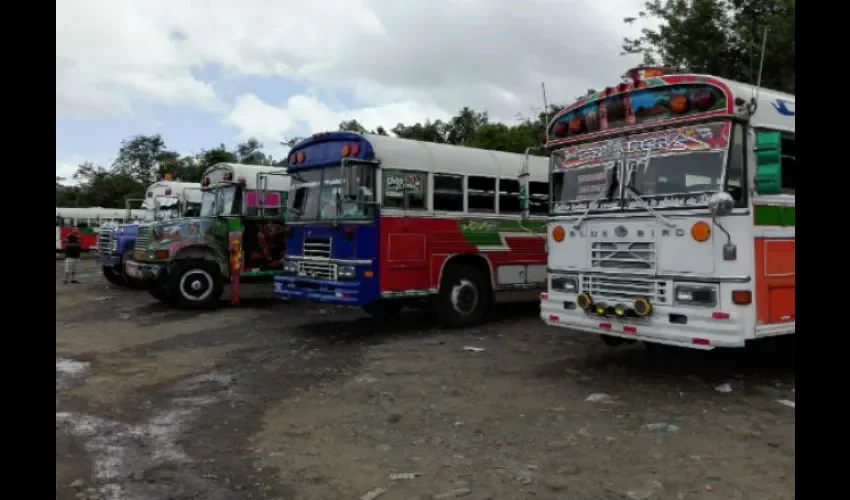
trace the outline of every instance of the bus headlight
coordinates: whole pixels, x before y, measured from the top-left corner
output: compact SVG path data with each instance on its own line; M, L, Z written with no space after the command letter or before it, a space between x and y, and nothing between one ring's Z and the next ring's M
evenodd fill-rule
M297 274L298 270L298 263L294 261L288 260L284 262L283 267L283 272L287 274Z
M576 292L578 287L577 278L570 276L556 275L551 277L550 284L550 289L554 291L565 292Z
M710 286L693 286L684 285L675 287L675 303L685 305L697 305L714 307L717 303L717 293L715 288Z
M344 280L354 279L356 276L356 270L354 266L345 265L338 267L337 272L337 278Z
M110 252L113 253L117 253L118 247L118 242L117 240L113 240L111 243L110 248Z

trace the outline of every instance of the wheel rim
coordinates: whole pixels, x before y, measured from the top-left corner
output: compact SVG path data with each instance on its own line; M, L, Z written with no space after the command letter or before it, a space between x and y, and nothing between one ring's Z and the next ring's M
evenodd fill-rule
M198 302L207 299L211 294L213 290L213 279L210 273L202 269L191 269L181 276L179 284L179 288L182 296L189 300Z
M452 288L451 297L451 302L454 310L463 315L469 315L474 311L478 304L479 300L479 293L475 284L466 279L462 279Z

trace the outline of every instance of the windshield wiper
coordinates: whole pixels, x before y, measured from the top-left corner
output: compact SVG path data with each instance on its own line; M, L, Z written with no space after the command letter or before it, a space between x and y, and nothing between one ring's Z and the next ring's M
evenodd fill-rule
M671 222L650 206L637 192L631 185L634 178L636 166L629 171L627 181L624 185L624 190L631 199L637 202L663 224L671 228L676 226L676 224ZM645 160L647 163L651 160L649 153L648 151Z
M604 189L589 203L587 208L581 216L576 221L572 227L579 232L582 224L587 217L594 206L604 197L610 200L611 199L618 184L618 164L616 161L613 167L612 177L607 187Z

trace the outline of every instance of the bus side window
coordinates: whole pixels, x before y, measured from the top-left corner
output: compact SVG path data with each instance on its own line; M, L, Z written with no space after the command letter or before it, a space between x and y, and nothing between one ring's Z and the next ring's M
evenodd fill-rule
M726 173L726 190L733 198L737 206L745 206L745 201L746 190L742 188L745 184L744 177L745 147L745 141L744 126L740 124L735 124L732 136L732 141Z
M474 212L495 213L496 207L496 179L488 177L469 176L467 182L468 212Z
M433 207L433 211L440 211L463 212L464 208L463 185L463 177L458 175L434 174Z
M548 211L549 195L549 187L547 182L533 182L529 182L529 210L531 215L547 215Z
M422 210L426 209L427 177L427 173L398 170L383 170L383 207L390 208L409 209Z
M781 185L783 194L795 194L796 172L796 144L794 135L788 134L783 134L781 142Z
M499 213L506 214L519 214L521 211L519 196L520 186L519 181L515 179L499 179Z

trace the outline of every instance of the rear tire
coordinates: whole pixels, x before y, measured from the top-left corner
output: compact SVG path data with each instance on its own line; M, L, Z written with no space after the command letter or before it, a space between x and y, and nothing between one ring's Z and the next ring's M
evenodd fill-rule
M179 307L189 309L200 309L214 307L222 295L223 289L223 282L216 264L203 260L178 261L168 276L168 289L169 295Z
M485 274L474 267L462 266L453 266L445 271L441 280L436 306L438 320L444 325L450 327L464 327L479 324L485 320L491 304L493 295L490 283Z
M126 269L125 264L127 260L132 260L133 250L129 249L123 253L121 263L121 273L126 283L130 288L137 289L146 289L146 284L144 280L133 278L126 274Z
M124 280L123 275L110 266L102 266L102 272L104 277L111 283L117 286L125 287L127 284Z

